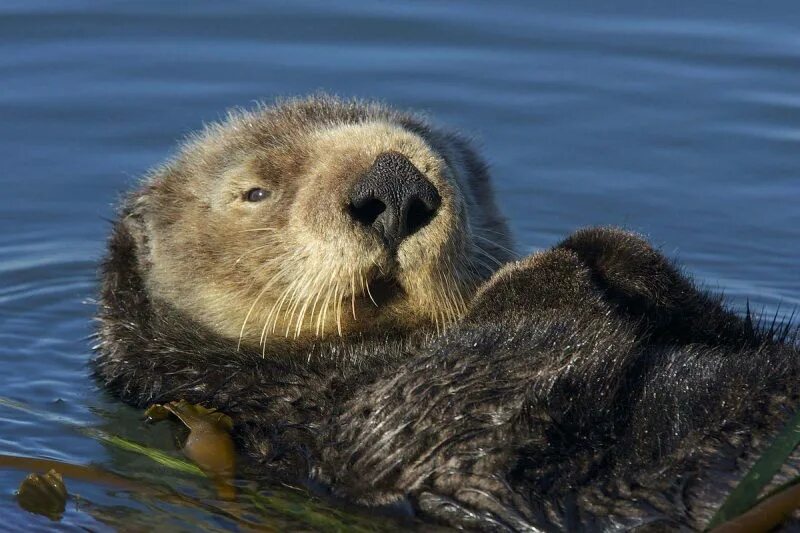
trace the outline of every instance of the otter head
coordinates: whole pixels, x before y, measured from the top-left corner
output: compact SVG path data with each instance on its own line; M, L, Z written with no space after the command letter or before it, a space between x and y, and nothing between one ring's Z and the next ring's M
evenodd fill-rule
M219 334L247 345L265 345L274 336L311 337L408 330L423 327L442 328L460 317L476 286L511 256L508 229L495 207L485 167L463 139L432 128L419 118L373 104L319 97L231 114L224 123L212 125L188 142L174 159L153 173L129 199L122 222L136 241L139 270L150 298L171 306Z

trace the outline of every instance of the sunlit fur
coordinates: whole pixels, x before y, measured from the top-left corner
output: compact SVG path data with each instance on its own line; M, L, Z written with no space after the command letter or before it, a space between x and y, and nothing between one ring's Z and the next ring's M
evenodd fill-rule
M142 242L147 266L144 276L149 292L224 336L245 344L263 346L274 337L321 337L332 334L342 335L377 328L410 329L431 326L438 331L460 318L475 287L512 256L508 230L495 208L484 165L461 137L429 127L421 118L396 112L382 106L319 97L231 113L226 120L189 139L175 158L154 172L125 204L124 222ZM438 190L443 202L432 222L402 242L394 257L375 234L358 225L347 212L348 191L382 153L393 150L406 156ZM266 200L256 203L244 201L245 192L258 186L271 192ZM390 281L385 301L376 302L375 283Z

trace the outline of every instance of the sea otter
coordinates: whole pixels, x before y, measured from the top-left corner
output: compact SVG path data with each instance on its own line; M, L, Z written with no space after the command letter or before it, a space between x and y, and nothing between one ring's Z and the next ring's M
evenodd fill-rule
M266 477L313 481L338 497L369 506L408 502L421 518L459 527L493 530L704 528L724 497L798 404L798 344L774 328L765 330L725 309L719 299L703 292L640 236L613 228L582 229L549 250L518 260L506 225L494 202L487 167L465 138L430 125L424 118L377 104L318 96L237 112L188 140L174 158L152 172L122 203L103 266L94 372L110 391L133 405L184 400L219 409L231 416L239 446ZM789 461L782 474L790 476L797 461Z

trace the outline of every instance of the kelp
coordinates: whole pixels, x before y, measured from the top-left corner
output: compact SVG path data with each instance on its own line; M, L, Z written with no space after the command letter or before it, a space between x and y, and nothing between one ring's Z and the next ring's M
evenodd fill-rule
M52 469L43 474L31 473L22 482L17 492L17 500L20 506L30 512L45 516L54 521L59 521L65 510L68 493L61 474Z
M794 415L757 460L735 488L728 496L710 522L707 529L731 532L738 531L768 531L783 522L795 508L800 507L800 491L796 486L800 478L786 484L760 499L761 494L800 443L800 410ZM764 528L755 528L758 523Z
M289 487L284 490L260 490L250 484L236 483L238 494L235 502L226 501L210 502L184 494L169 484L166 476L158 485L138 480L94 466L77 465L46 459L0 455L0 467L26 471L34 470L45 471L52 469L66 477L117 488L150 497L163 502L201 509L209 513L225 517L247 530L272 531L284 529L284 524L291 522L294 528L308 528L320 531L345 531L364 532L400 530L405 528L391 519L378 516L372 517L347 512L329 505L303 491ZM0 397L0 406L20 411L44 421L64 425L77 432L119 450L146 458L172 471L200 479L209 479L203 469L191 462L100 429L83 427L60 416L36 409L11 399ZM193 410L190 406L179 411L185 418ZM194 406L195 412L201 415L205 411Z

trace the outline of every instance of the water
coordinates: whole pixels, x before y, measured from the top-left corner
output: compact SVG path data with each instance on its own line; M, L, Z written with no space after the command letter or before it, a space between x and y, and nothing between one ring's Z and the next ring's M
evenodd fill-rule
M100 428L164 450L179 458L169 427L142 426L137 412L107 399L89 378L87 367L95 275L116 197L172 151L176 140L235 105L318 90L383 99L397 105L425 110L440 122L474 134L492 165L499 197L524 252L552 245L576 227L592 224L619 224L645 233L709 287L723 288L739 310L749 296L751 305L770 312L800 306L800 6L796 1L770 2L671 3L630 0L608 7L558 2L413 2L370 4L296 1L267 6L261 3L147 2L4 0L0 10L0 396L23 403L35 413L0 404L0 454L48 458L80 465L93 464L152 483L167 482L195 498L216 506L210 486L87 436L84 428ZM68 480L68 489L82 498L69 504L62 527L107 527L234 528L233 520L198 505L168 503L150 495ZM18 509L12 494L25 472L0 467L0 512L7 527L48 526L49 521ZM276 527L307 525L305 519L275 513Z

